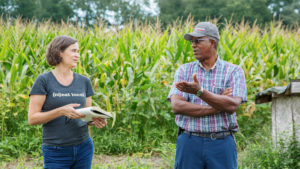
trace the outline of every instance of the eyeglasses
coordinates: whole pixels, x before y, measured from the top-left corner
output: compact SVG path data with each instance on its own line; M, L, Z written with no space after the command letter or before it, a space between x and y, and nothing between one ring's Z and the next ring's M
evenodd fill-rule
M202 39L190 40L190 43L193 44L193 43L198 44L202 41L209 40L211 40L209 38L206 38Z

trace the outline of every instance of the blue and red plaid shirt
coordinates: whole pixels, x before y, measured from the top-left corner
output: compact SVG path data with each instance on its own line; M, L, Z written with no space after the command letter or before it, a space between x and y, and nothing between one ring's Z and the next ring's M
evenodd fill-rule
M175 75L173 84L168 96L169 101L172 95L178 95L184 97L188 102L207 106L208 104L201 99L195 95L179 91L175 86L175 83L182 81L193 82L192 74L196 73L198 81L202 85L203 89L211 92L216 94L220 94L227 88L232 87L232 95L238 97L242 97L242 103L247 101L247 92L245 80L244 71L238 66L227 62L222 60L218 56L218 58L214 66L208 71L206 71L199 61L192 62L180 66L176 72ZM222 112L217 114L207 116L199 117L194 117L177 114L175 120L177 125L185 130L192 132L197 132L206 133L228 131L238 131L238 126L236 118L236 113L231 113Z

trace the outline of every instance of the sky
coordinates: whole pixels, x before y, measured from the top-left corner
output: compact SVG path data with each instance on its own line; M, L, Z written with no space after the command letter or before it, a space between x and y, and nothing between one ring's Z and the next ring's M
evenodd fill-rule
M136 0L142 7L143 9L144 7L145 12L151 14L153 16L155 16L159 14L159 8L157 3L153 0L149 0L149 7L144 5L143 0Z

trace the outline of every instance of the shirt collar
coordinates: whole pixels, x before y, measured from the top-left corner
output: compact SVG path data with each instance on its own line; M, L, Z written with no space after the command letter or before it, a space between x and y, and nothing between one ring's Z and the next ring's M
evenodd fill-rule
M217 59L215 63L212 68L209 69L212 70L216 67L216 64L217 66L220 62L219 56L217 56ZM199 66L205 69L201 62L199 62Z

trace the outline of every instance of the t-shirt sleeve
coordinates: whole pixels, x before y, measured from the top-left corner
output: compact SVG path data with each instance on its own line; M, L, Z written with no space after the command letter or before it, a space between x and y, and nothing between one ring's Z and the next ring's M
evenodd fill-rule
M36 79L29 94L29 96L32 95L47 95L48 91L47 93L46 79L41 75L39 75Z
M86 81L86 97L89 97L95 94L95 93L92 86L90 79L87 78Z
M233 96L240 97L242 98L242 103L247 102L247 93L246 82L244 72L239 66L232 74L231 78L230 79L230 85L232 88L232 92Z
M174 77L174 81L173 83L167 99L169 100L167 101L171 101L171 96L174 95L182 96L183 97L187 100L188 100L188 93L183 92L177 89L175 85L175 83L182 81L186 80L185 79L184 74L185 73L183 68L182 66L178 68L176 72Z

